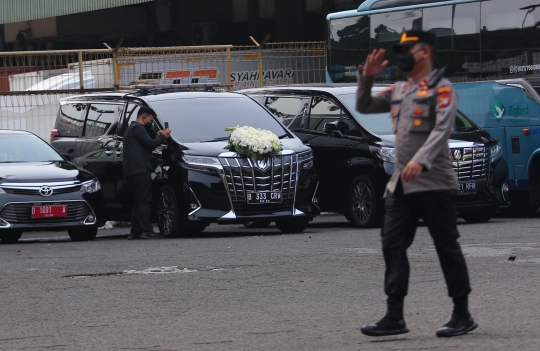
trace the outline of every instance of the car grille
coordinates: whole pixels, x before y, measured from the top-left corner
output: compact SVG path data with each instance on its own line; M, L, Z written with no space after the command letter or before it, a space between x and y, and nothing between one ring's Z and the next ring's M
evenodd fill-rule
M37 195L41 196L39 189L33 188L26 188L28 189L20 188L3 188L5 192L10 194L25 195ZM79 192L81 188L81 185L76 186L57 188L52 187L53 191L53 195L57 195L75 192Z
M487 147L473 147L469 148L450 148L450 159L459 181L460 180L479 179L487 177L489 161L489 152Z
M0 212L0 217L4 220L11 224L44 224L51 223L74 222L84 221L91 212L91 210L86 202L80 201L75 202L60 203L46 203L46 205L67 205L67 217L49 218L43 218L31 219L31 212L32 206L44 205L41 203L11 203L6 205Z
M248 158L228 157L220 157L220 161L223 167L226 179L228 191L232 200L233 204L246 204L246 193L252 191L281 191L283 204L286 204L294 200L298 169L298 162L297 155L282 155L268 160L269 164L257 163ZM257 208L265 205L251 205Z

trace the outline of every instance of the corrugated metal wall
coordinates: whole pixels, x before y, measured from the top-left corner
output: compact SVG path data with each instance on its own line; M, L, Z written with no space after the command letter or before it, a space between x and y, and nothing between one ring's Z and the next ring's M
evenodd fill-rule
M0 0L0 24L27 21L43 18L59 16L110 8L130 5L153 1L155 0Z

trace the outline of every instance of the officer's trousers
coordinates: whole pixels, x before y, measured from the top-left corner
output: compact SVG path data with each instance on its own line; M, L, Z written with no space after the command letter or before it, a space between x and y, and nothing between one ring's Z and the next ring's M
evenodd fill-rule
M388 192L385 202L385 218L382 230L382 242L384 258L386 266L385 277L385 293L390 297L402 298L407 295L410 269L406 251L413 242L419 218L423 218L433 240L447 286L449 296L453 298L467 296L471 291L466 263L460 247L457 241L459 235L456 225L456 211L455 204L456 192L450 190L421 192L404 195L400 181L394 193Z
M144 233L153 232L153 226L151 222L152 200L153 191L152 186L151 172L137 174L128 176L127 180L132 188L133 194L133 205L131 217L131 234L138 236Z

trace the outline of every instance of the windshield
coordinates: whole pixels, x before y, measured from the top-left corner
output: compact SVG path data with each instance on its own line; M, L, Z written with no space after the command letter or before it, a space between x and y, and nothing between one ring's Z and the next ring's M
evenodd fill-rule
M0 163L12 163L33 162L56 161L63 161L63 158L49 145L41 139L33 135L0 135Z
M388 113L363 114L357 111L356 110L356 94L348 94L346 95L339 95L338 97L347 108L349 112L353 115L355 119L367 129L375 134L386 135L393 134L391 126L391 119ZM465 132L478 130L478 128L466 117L459 111L457 111L453 129L454 132Z
M269 130L280 137L288 132L278 123L271 114L256 102L244 96L234 97L221 97L198 98L167 100L154 102L151 107L154 108L161 122L168 122L173 136L180 141L185 143L222 138L227 138L231 132L224 129L228 127L247 126Z

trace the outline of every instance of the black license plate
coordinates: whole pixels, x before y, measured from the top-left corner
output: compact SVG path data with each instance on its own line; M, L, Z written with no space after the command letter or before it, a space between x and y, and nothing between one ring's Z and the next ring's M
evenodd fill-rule
M458 189L458 195L469 194L475 194L477 191L475 182L459 182Z
M281 203L282 201L281 191L260 191L258 192L248 192L247 195L247 203L250 204L254 204L275 203Z

